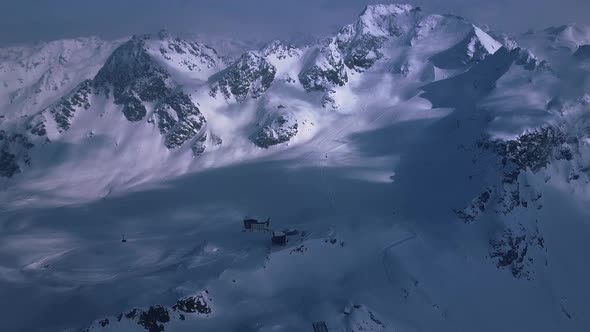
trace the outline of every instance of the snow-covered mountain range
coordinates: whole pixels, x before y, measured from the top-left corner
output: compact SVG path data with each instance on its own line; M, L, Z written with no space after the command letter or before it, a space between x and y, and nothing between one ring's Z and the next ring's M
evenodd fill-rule
M425 14L420 8L407 5L371 5L333 36L314 44L294 46L277 40L237 56L222 53L198 41L185 40L163 32L114 41L87 38L0 49L0 290L6 298L0 308L9 331L313 331L312 322L323 322L333 331L585 331L590 324L589 288L590 228L590 26L568 25L513 36L492 32L458 16ZM270 231L243 231L242 218L250 213L272 218L272 231L289 231L287 246L271 245Z

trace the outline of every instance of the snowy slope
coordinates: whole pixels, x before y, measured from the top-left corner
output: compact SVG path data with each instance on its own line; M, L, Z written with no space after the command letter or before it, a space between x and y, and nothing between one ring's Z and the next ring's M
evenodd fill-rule
M165 34L138 36L114 44L91 43L103 51L91 51L88 69L70 69L75 80L37 99L25 88L18 108L3 108L0 126L0 290L9 300L0 305L9 331L312 331L312 322L324 322L331 331L583 331L590 325L588 305L590 269L584 264L590 251L588 216L590 169L590 64L584 45L590 44L588 29L573 25L514 36L496 35L463 18L450 15L429 15L410 5L369 5L354 22L317 44L294 46L276 40L229 59L208 46ZM271 245L271 231L244 231L241 223L245 214L271 218L271 230L289 233L286 246ZM39 57L45 48L22 49L18 52L5 49L2 66ZM60 50L45 55L44 71L59 67ZM34 86L43 74L34 73L21 86Z

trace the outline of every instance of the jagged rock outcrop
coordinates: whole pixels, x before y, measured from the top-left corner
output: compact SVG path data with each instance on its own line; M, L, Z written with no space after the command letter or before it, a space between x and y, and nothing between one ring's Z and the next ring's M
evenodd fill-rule
M87 110L91 107L93 95L102 95L108 98L112 95L116 105L122 106L122 113L128 121L135 122L143 120L148 112L147 103L154 106L154 111L148 122L157 123L160 133L165 136L164 143L167 148L176 148L195 137L206 122L204 117L188 95L184 93L165 68L154 57L153 47L160 45L159 52L172 60L171 55L187 55L182 61L186 65L189 58L200 63L188 66L195 70L205 67L216 66L218 61L215 51L202 45L160 35L160 39L154 39L150 35L133 38L116 49L93 80L85 80L69 95L41 114L33 118L27 129L36 136L46 136L47 132L46 112L49 112L55 121L58 131L62 133L68 130L76 113L81 110ZM162 45L168 45L165 50Z
M206 79L209 74L223 66L223 61L215 49L203 44L178 38L174 38L165 31L161 31L158 35L158 38L152 38L149 43L155 43L149 48L157 49L162 58L169 64L175 67L181 68L193 73L203 73L202 79Z
M490 204L495 205L495 212L504 215L508 214L518 207L537 209L542 209L542 194L535 192L531 189L524 193L519 178L522 172L530 171L536 174L548 166L552 161L559 160L571 161L574 157L576 139L570 139L559 129L552 127L545 127L537 130L525 133L511 140L496 140L482 139L477 144L478 148L495 153L498 159L498 172L500 176L497 182L493 187L487 188L477 197L465 207L460 209L454 209L455 214L466 223L470 223L476 220L481 214L487 212L486 207Z
M121 313L115 317L110 317L98 320L91 326L83 330L85 332L100 330L120 323L124 321L134 322L143 329L149 332L162 332L167 330L166 327L169 323L187 320L187 316L206 316L212 313L212 309L210 305L211 299L208 295L207 290L197 295L179 299L172 307L168 307L160 305L155 305L145 309L133 309L125 313Z
M96 76L93 82L97 91L108 94L112 92L115 104L123 106L122 112L128 120L133 122L142 120L148 114L144 102L154 102L171 94L173 85L168 72L160 65L153 60L146 50L144 37L135 37L118 48L109 58L106 63Z
M161 134L165 136L165 146L171 149L180 146L197 135L206 122L204 117L196 105L195 106L189 96L184 93L179 91L170 95L163 99L157 107L154 113L154 117Z
M516 278L532 279L534 274L533 268L537 257L542 256L543 264L547 264L546 248L544 238L540 233L536 223L533 230L529 232L521 223L515 227L507 228L495 238L490 241L489 255L499 269L508 269L512 275Z
M415 20L411 13L415 12L415 8L409 5L370 5L365 8L355 23L348 25L341 29L336 38L336 43L341 53L343 54L344 62L348 68L360 71L370 68L375 62L383 57L383 53L380 50L386 40L393 37L399 37L408 31L411 24L405 24Z
M337 36L324 41L318 51L315 61L305 68L299 75L299 79L306 91L330 91L333 87L345 85L348 81L347 68L352 70L363 71L371 67L377 61L383 57L381 48L387 39L399 37L408 31L411 25L406 23L415 19L413 13L420 12L409 5L369 5L361 14L355 23L348 25L341 29Z
M288 58L297 57L301 56L301 50L291 44L286 44L278 40L274 40L264 47L261 52L262 56L268 59L269 57L274 56L279 60L283 60Z
M336 41L332 39L323 42L323 46L320 48L318 57L315 63L303 71L299 75L299 80L306 91L326 91L335 86L343 86L348 80L348 74L345 66L343 57L338 48Z
M9 178L22 172L22 164L29 166L31 162L31 158L28 151L35 146L33 145L26 136L18 133L9 133L4 130L0 130L0 177L4 177Z
M3 146L0 150L0 176L9 178L21 172L21 169L17 161L16 155L10 152L6 146Z
M549 69L550 67L548 62L544 60L540 60L529 50L518 47L515 49L517 53L515 61L515 64L522 66L527 70L545 69Z
M274 80L277 69L266 59L255 52L247 52L222 72L212 77L212 82L210 94L215 97L219 91L227 100L233 96L237 102L244 102L248 97L257 98L269 89Z
M287 142L293 138L298 132L298 123L296 117L289 115L280 115L259 131L253 139L253 142L258 146L262 148L268 148L272 146Z
M512 166L519 171L523 171L529 169L534 172L537 172L548 165L553 158L571 160L572 156L571 147L567 144L568 140L567 135L557 128L551 127L546 127L525 133L512 140L500 140L492 142L480 141L480 147L488 149L493 149L501 158L502 165L507 167Z
M56 123L59 132L64 132L70 128L72 119L77 111L82 110L87 110L90 106L90 97L93 93L92 82L91 80L86 80L79 85L68 97L64 98L56 105L48 110L52 115ZM32 133L42 137L46 132L43 123L39 123L31 129Z

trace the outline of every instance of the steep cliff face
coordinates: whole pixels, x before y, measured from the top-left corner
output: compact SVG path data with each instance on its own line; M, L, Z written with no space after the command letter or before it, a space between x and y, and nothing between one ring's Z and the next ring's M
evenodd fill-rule
M95 87L99 92L113 95L115 104L123 106L122 112L129 121L140 121L146 116L147 112L143 102L154 102L165 97L171 93L173 85L168 72L161 66L154 61L147 51L144 39L136 37L117 49L107 61L94 80Z
M275 79L276 69L266 58L254 52L247 52L222 72L217 75L211 88L211 95L215 97L219 91L226 99L234 98L238 102L244 102L248 97L255 98L260 97L271 85Z

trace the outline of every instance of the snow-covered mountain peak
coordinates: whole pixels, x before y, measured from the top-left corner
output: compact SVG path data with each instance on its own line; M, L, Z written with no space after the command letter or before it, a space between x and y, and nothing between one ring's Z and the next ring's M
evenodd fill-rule
M471 38L469 45L469 50L472 54L476 53L478 48L483 48L489 54L494 54L502 45L491 37L491 36L478 27L473 25L473 30Z
M353 24L358 31L357 33L368 34L375 36L389 37L388 36L400 34L403 28L400 24L400 20L398 17L407 15L416 9L412 5L404 4L393 4L387 5L379 4L377 5L368 5L359 16L356 23Z
M259 52L253 51L248 51L239 58L226 69L212 77L211 96L216 96L219 90L226 99L234 97L236 101L241 102L245 101L247 97L257 98L263 94L270 86L274 80L277 69L263 56Z
M180 75L184 75L194 79L205 80L214 73L224 68L224 63L221 57L214 48L204 44L175 37L164 30L158 33L157 36L152 36L146 39L146 46L150 55L157 59L171 70Z
M458 43L452 47L439 53L432 58L433 63L439 68L448 69L455 69L472 63L476 63L484 59L489 55L493 54L503 46L488 34L478 27L472 24L470 29L466 36Z
M163 30L154 35L150 34L132 37L127 43L128 50L134 49L135 51L129 55L132 58L141 54L148 55L169 71L173 76L180 77L186 77L203 81L207 80L209 76L225 67L222 57L211 47L194 41L190 41L173 36L165 30ZM119 61L124 60L120 58Z
M170 75L165 69L151 57L146 46L146 41L150 38L146 36L134 37L127 42L116 49L98 73L94 80L95 86L102 89L108 93L111 86L113 89L113 93L116 102L122 102L129 99L135 99L139 98L144 101L153 101L157 99L159 95L165 94L167 90L171 89Z
M422 16L421 10L410 5L403 5L394 4L390 5L368 5L365 9L358 17L356 21L343 27L339 32L336 37L341 48L346 48L348 44L370 40L376 43L381 43L386 39L393 37L399 37L413 28L416 24L417 19Z
M266 57L273 56L278 57L276 58L282 59L288 57L292 57L301 55L301 50L292 44L287 44L279 40L273 40L264 47L261 51L262 55Z

